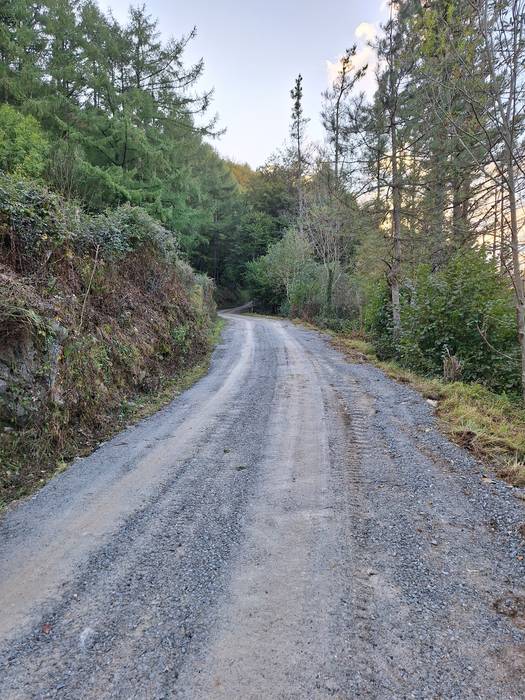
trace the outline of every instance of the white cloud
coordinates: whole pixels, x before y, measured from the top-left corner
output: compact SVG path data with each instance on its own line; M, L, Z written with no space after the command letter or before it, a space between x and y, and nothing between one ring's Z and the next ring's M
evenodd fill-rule
M381 0L379 11L381 19L376 22L361 22L354 31L357 47L356 55L354 59L354 65L358 69L365 65L368 66L366 73L357 86L357 91L363 91L368 98L372 98L375 92L377 86L376 75L376 71L378 67L378 59L375 50L369 45L375 42L381 31L380 22L386 22L390 16L392 10L396 12L396 7L391 8L391 0ZM327 78L329 85L332 85L338 73L342 57L341 54L334 62L327 60L326 62Z
M357 39L369 42L374 40L377 34L378 30L377 25L369 22L363 22L359 24L355 31L355 36Z
M354 33L356 39L357 49L353 62L355 69L359 69L366 65L368 66L365 75L358 84L357 91L363 91L367 97L371 98L375 92L376 86L375 72L377 65L377 56L375 50L369 44L374 41L379 31L379 25L367 22L362 22L356 29ZM342 56L341 54L334 62L326 60L327 77L329 85L332 85L338 74L340 67Z

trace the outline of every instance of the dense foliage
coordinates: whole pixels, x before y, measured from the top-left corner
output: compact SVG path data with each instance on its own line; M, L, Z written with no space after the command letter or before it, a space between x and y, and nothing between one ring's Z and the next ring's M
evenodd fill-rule
M455 256L442 268L434 273L428 265L419 266L410 285L402 288L401 303L402 335L396 344L391 319L391 305L388 288L384 283L379 285L367 308L366 324L380 358L397 357L403 365L420 373L434 375L442 375L445 358L452 356L459 358L458 377L466 381L479 381L493 389L501 391L519 391L519 348L516 341L515 314L512 293L505 280L499 273L494 262L487 259L484 251L469 251Z
M41 179L51 188L91 212L99 214L125 204L141 208L176 236L181 250L194 267L212 276L224 297L240 296L246 261L260 255L278 235L281 225L281 205L273 200L270 207L264 200L268 186L253 183L258 176L249 168L221 160L208 141L219 135L215 117L208 116L212 94L198 92L198 82L204 70L203 62L188 66L184 62L184 50L195 34L162 42L157 23L143 7L130 7L128 21L123 26L113 16L104 14L92 0L7 0L0 8L0 171Z
M323 95L322 121L326 131L325 146L314 148L308 144L301 106L302 86L300 75L292 92L290 145L283 155L295 193L294 216L282 241L273 244L266 255L249 265L249 279L254 295L282 313L302 316L326 326L370 334L378 353L422 373L483 383L500 391L525 393L525 283L523 273L523 195L525 191L525 5L522 0L466 3L448 0L422 4L417 0L390 0L389 18L373 42L378 57L377 90L370 100L357 91L364 70L355 64L355 46L343 54L334 83Z
M0 105L0 171L15 173L20 176L37 177L41 175L45 167L48 145L47 141L36 119L30 115L22 115L15 109L8 104Z

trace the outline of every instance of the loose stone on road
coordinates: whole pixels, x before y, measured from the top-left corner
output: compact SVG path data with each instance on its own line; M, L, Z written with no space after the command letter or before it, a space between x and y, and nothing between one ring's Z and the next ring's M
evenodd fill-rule
M519 525L525 520L522 503L502 481L481 479L479 464L438 432L430 405L411 389L393 382L369 364L349 364L322 335L280 320L231 315L207 376L157 414L122 433L48 483L36 496L10 509L0 521L0 698L239 698L463 698L517 700L525 697L525 598Z

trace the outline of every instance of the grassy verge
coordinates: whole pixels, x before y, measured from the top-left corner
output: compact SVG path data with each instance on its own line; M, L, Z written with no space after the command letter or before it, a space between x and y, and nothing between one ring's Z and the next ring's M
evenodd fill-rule
M410 385L428 399L436 402L436 411L443 430L457 444L471 451L478 458L495 468L497 474L515 486L525 487L525 409L518 399L494 393L479 384L446 383L438 379L421 376L403 368L393 361L383 362L378 359L371 344L360 338L331 333L333 345L340 350L353 362L370 362L382 369L392 379Z
M38 441L41 464L37 464L17 490L6 491L6 497L2 498L0 492L0 511L11 501L28 495L40 488L56 474L66 469L74 458L90 454L100 443L109 439L125 427L155 413L196 382L208 372L213 350L218 342L225 323L222 319L217 319L209 335L208 351L194 364L178 370L174 376L163 378L161 389L138 393L133 397L121 402L119 409L115 411L95 430L91 433L76 431L75 436L57 446L51 428L39 430L36 439L31 430L3 434L4 442L0 453L8 455L4 465L0 464L0 477L5 466L14 464L16 469L18 458L23 468L27 457L28 444Z
M223 319L218 318L210 334L210 343L208 352L198 363L182 371L172 378L167 380L160 391L144 395L133 401L127 402L128 410L126 424L132 424L155 413L169 403L177 396L188 389L206 374L209 369L213 350L218 343L225 324Z

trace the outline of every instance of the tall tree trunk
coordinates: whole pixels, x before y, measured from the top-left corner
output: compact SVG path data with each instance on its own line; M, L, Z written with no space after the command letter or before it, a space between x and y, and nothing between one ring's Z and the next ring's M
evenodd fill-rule
M501 187L500 212L500 270L503 274L506 268L505 253L505 210L504 212L505 204L505 199L503 189Z
M461 196L459 179L456 177L452 184L452 188L453 192L452 197L452 229L454 242L457 242L460 238L461 207Z
M446 196L446 181L438 175L435 185L434 200L434 211L430 213L432 220L432 225L431 227L434 241L432 247L437 253L438 260L442 258L446 242L445 231L445 218Z
M497 250L498 228L499 202L498 201L498 188L496 185L495 189L494 202L494 229L493 234L492 253L492 257L495 262L497 258Z
M389 280L391 291L393 330L395 341L399 339L401 331L400 286L401 257L402 253L401 248L401 189L399 179L399 169L397 147L397 134L396 130L395 119L392 117L390 126L392 154L391 160L392 176L392 225L393 247L393 257L390 271Z
M517 215L514 170L513 158L510 155L508 167L508 188L510 215L513 283L516 297L516 306L518 335L521 353L521 379L522 395L525 402L525 287L521 269L519 246L519 227Z
M333 288L334 272L331 265L328 265L328 275L326 293L326 302L327 312L331 312L332 308Z
M379 207L381 196L381 158L379 148L377 148L376 167L376 199L378 207L379 212Z
M303 171L302 154L300 135L298 133L297 142L297 188L298 204L299 226L299 230L302 236L303 232L304 204L304 198L302 182Z
M454 241L457 245L461 245L465 242L465 238L469 229L468 221L469 217L470 185L468 179L462 181L457 177L452 184L453 191L452 212L452 228Z
M335 149L335 161L334 165L336 186L337 188L339 176L339 130L340 132L339 124L340 102L341 96L340 94L337 100L336 107L334 137L335 141L334 145Z

